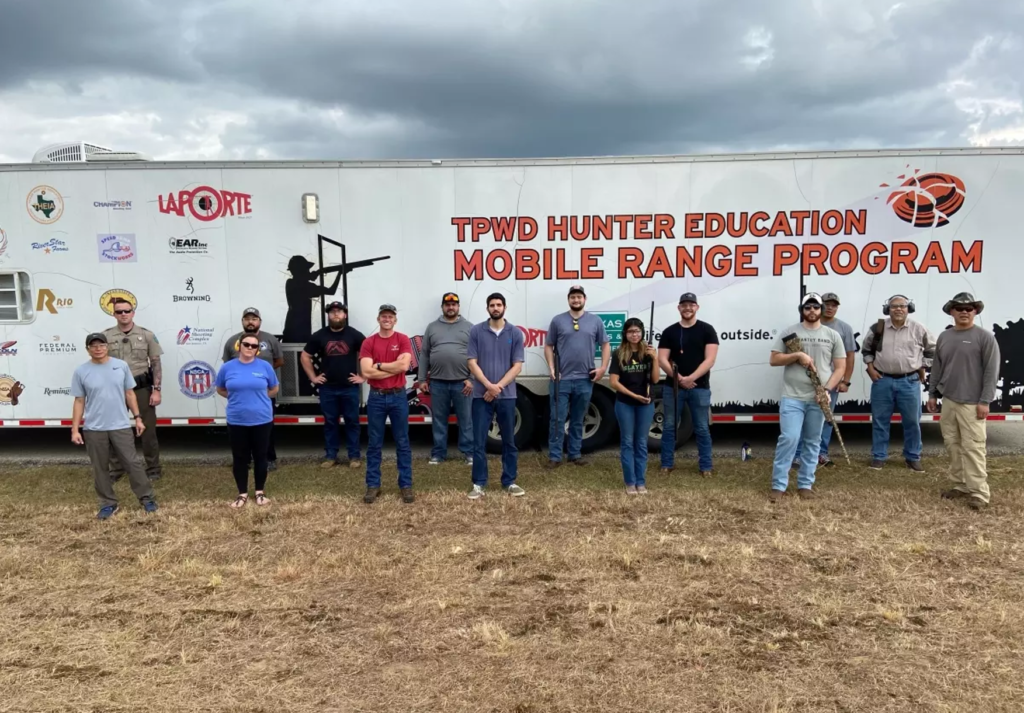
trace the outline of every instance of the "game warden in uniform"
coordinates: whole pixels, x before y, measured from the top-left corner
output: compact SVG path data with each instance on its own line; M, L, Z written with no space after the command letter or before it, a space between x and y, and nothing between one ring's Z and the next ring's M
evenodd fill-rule
M135 393L141 418L145 427L141 439L147 475L151 480L159 479L162 474L159 458L159 445L156 430L156 407L161 403L162 373L161 356L163 352L154 333L134 323L135 309L129 301L120 300L113 303L114 315L119 324L102 332L108 341L110 356L126 362L135 380ZM115 455L110 456L110 475L115 481L124 474L124 468Z

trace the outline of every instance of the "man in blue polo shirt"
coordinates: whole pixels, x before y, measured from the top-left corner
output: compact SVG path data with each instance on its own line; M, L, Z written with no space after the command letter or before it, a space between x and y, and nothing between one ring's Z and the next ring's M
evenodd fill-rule
M515 379L521 370L525 359L523 333L504 319L505 299L499 292L487 297L487 308L490 319L471 327L467 349L468 366L475 379L473 387L472 419L474 435L474 452L472 464L472 476L473 486L468 497L475 500L484 496L488 478L486 446L489 429L496 412L502 443L502 487L510 496L523 496L526 492L516 484L518 451L514 440L516 392Z
M555 316L551 321L546 339L545 354L549 368L551 383L549 387L550 398L549 469L561 466L567 411L569 419L568 446L568 462L581 466L587 463L581 456L584 418L591 399L594 383L601 380L608 368L610 360L610 341L601 318L585 312L586 295L582 285L573 285L568 292L569 311ZM594 369L596 344L601 344L601 367Z

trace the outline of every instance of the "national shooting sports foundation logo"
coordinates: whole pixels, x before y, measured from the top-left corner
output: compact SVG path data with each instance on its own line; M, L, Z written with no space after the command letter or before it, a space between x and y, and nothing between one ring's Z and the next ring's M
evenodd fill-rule
M204 361L190 361L183 366L179 372L178 379L181 392L187 397L198 400L212 396L215 391L215 369Z
M914 169L914 175L907 178L906 174L901 174L898 179L905 179L902 184L891 192L886 201L892 208L898 218L916 227L928 228L944 226L949 223L949 218L964 206L966 194L964 182L953 174L934 172L917 175L921 169ZM887 183L881 183L880 187L887 188L892 187Z

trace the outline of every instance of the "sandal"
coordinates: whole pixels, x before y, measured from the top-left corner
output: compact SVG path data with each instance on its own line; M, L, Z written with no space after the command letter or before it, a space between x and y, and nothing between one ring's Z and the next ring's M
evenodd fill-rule
M248 498L247 493L243 493L238 495L234 501L230 505L230 507L237 509L245 506L247 502Z
M256 505L261 506L269 505L271 501L265 494L264 492L256 492Z

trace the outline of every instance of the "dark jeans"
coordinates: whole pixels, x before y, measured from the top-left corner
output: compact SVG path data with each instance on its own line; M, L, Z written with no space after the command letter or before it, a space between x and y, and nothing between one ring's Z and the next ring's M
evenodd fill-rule
M464 458L473 454L473 434L471 412L471 397L462 393L464 381L431 379L429 383L431 399L433 445L430 457L445 460L447 456L448 434L448 420L453 406L456 414L459 432L458 447Z
M501 486L507 488L515 482L517 475L518 450L514 438L516 400L512 398L508 399L498 399L488 402L481 398L473 398L472 415L474 427L474 446L472 472L472 483L485 487L488 481L488 469L486 449L487 438L492 420L496 414L502 442L502 463Z
M268 446L273 425L270 421L265 424L250 426L229 425L229 435L233 459L232 471L240 494L248 492L248 466L251 461L254 467L255 491L264 491L267 477L268 457Z
M712 443L709 427L709 410L711 399L711 390L706 388L679 389L678 402L673 407L672 388L670 383L662 387L662 399L664 418L660 459L662 467L670 468L674 466L674 455L676 440L677 413L681 414L683 404L688 405L698 450L699 471L711 471L713 466L712 457Z
M616 399L614 410L619 426L621 439L620 444L620 459L623 471L624 481L627 486L645 486L648 454L648 439L655 408L653 403L643 404L638 401L626 403Z
M381 472L382 450L386 420L390 420L391 431L396 443L398 476L398 487L403 488L412 486L412 456L408 428L409 405L406 393L402 391L396 394L382 394L371 391L367 404L367 414L369 438L366 462L366 484L368 488L379 488L381 484Z
M552 380L549 384L550 421L549 438L549 459L553 461L562 461L563 445L566 439L565 424L569 418L567 455L570 461L581 458L584 419L593 393L593 382L587 378L560 380L557 388L558 394L557 404L555 399L556 385Z
M359 430L359 408L360 396L359 387L355 385L341 386L324 384L319 387L319 399L324 418L325 458L329 460L337 459L340 448L339 418L343 416L348 458L356 460L360 458Z

